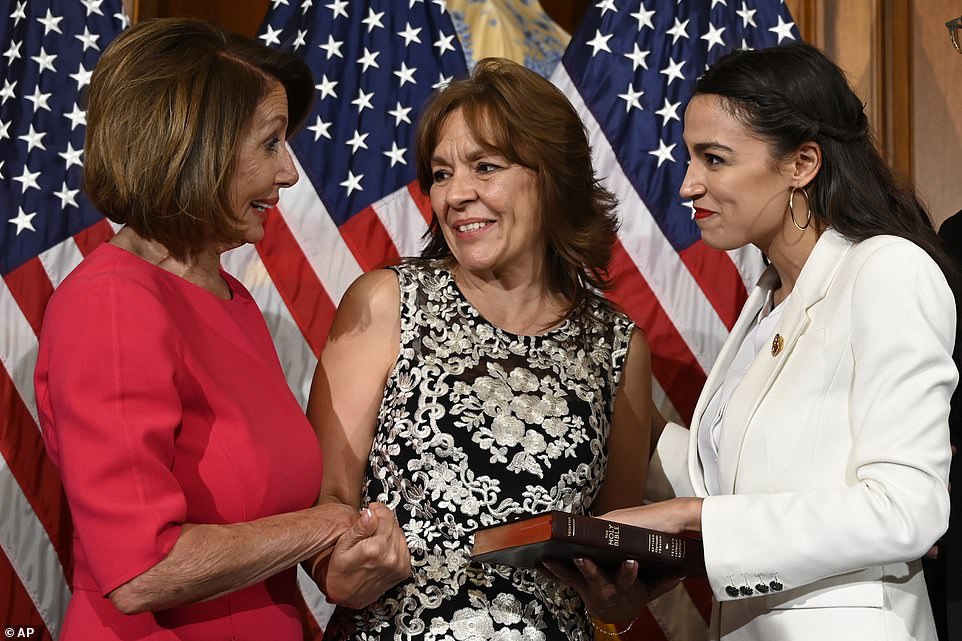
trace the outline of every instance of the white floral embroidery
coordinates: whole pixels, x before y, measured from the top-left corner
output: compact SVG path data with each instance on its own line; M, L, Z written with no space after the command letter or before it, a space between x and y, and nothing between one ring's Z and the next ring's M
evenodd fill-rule
M597 302L577 320L570 318L540 337L510 335L486 322L458 291L450 274L435 263L412 263L395 268L401 288L401 351L386 386L365 477L363 502L382 501L396 511L412 554L413 576L364 610L337 610L324 638L387 639L553 641L590 639L581 601L574 591L551 582L532 571L472 563L469 557L472 535L477 528L536 512L552 509L586 513L600 489L607 463L606 444L613 402L633 325L626 317Z

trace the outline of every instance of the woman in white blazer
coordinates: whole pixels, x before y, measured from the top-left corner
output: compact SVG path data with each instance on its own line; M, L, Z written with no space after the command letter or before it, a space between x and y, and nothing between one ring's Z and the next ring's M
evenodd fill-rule
M654 455L648 481L650 494L660 486L678 498L607 514L607 518L670 531L701 530L709 580L715 597L710 636L727 640L936 640L919 559L946 529L948 520L949 398L959 375L950 358L955 338L956 302L940 264L950 270L925 212L911 190L898 185L873 144L861 101L850 89L841 71L814 47L795 45L765 50L735 52L720 60L700 78L686 112L684 136L691 158L680 197L694 202L694 217L707 244L723 251L753 243L770 261L714 365L696 407L690 431L674 423L653 426ZM643 589L628 565L611 582L589 562L580 562L581 575L559 571L583 593L592 612L620 613L616 626L627 627L640 606L634 596Z

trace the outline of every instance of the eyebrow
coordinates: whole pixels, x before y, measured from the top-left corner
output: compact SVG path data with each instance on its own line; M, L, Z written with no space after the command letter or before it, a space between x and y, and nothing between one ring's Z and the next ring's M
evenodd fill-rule
M288 115L279 113L260 118L255 121L251 125L253 129L260 129L265 130L272 129L279 125L286 127L288 120Z
M730 147L718 142L705 142L694 144L692 148L695 152L702 153L708 151L724 151L732 153L735 151Z
M474 162L481 158L494 155L501 156L500 152L489 151L479 146L468 155L465 160L469 163ZM433 154L431 160L432 163L442 164L448 161L436 154Z

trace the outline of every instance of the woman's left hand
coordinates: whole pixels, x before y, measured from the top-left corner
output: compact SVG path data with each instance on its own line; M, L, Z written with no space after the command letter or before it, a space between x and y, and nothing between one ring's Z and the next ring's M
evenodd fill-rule
M616 572L608 573L589 559L574 559L572 563L559 560L544 560L542 571L559 581L572 587L580 594L591 616L622 629L631 624L639 615L644 605L671 589L683 579L683 575L667 575L654 579L638 578L638 562L633 560L624 561Z

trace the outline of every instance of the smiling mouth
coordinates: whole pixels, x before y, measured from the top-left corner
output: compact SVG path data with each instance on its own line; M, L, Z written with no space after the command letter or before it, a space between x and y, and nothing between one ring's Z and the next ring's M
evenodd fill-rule
M479 230L493 223L489 221L485 222L474 222L462 225L455 225L455 231L462 233L467 233Z
M716 212L710 210L699 208L695 208L693 215L694 220L702 220L716 214Z
M261 213L266 213L272 206L271 204L260 201L254 201L250 204L254 209Z

